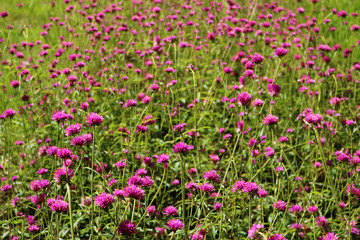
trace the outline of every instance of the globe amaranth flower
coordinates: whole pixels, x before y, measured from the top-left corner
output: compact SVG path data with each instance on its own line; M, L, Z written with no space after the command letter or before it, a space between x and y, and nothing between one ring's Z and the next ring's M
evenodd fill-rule
M274 96L274 97L278 96L279 92L280 94L281 88L279 85L275 84L268 84L267 89L268 87L268 93L270 96Z
M31 201L34 205L38 205L42 203L43 202L45 198L45 194L43 193L41 194L36 194L31 197Z
M106 208L107 207L114 202L114 196L112 194L108 194L105 192L104 192L99 195L95 197L94 202L94 203L102 208Z
M70 136L75 134L80 133L82 126L82 124L78 123L71 125L65 129L65 134L66 136Z
M54 198L50 198L49 200L48 198L47 205L50 207L51 211L58 212L64 212L68 211L69 207L69 204L65 201L58 199L60 200L52 199Z
M1 189L2 192L4 192L8 191L12 189L12 185L10 184L5 184Z
M133 235L137 233L136 224L129 221L130 220L126 220L120 223L118 228L116 232L119 234L124 235Z
M145 191L141 188L135 185L130 185L128 186L127 186L123 189L124 193L124 197L128 198L132 198L138 200L144 199L143 198L145 194Z
M191 145L187 145L187 144L183 142L178 142L180 143L175 144L173 148L174 153L185 153L193 149L195 147Z
M304 210L301 206L297 205L295 205L291 207L289 211L291 212L289 213L296 213L300 212Z
M280 234L276 234L271 236L267 239L270 240L287 240L285 237Z
M82 136L75 136L75 137L71 139L71 145L74 146L83 146L87 144L87 140Z
M213 192L215 190L214 186L208 183L204 183L200 186L200 190L204 192Z
M56 156L62 159L71 159L75 156L74 155L71 150L70 150L66 148L61 148L63 149L59 149L56 154Z
M177 208L176 208L173 206L169 206L165 208L164 209L164 215L171 216L178 216L178 212Z
M257 53L255 53L252 57L252 63L253 61L256 65L257 64L261 63L264 59L265 58L261 55Z
M28 229L30 232L34 232L39 231L39 227L36 225L30 225L28 228Z
M336 235L334 233L330 232L327 233L318 239L319 240L338 240L338 236L337 238Z
M284 201L278 200L280 201L274 202L273 207L278 209L279 210L283 212L285 212L287 207L286 203Z
M220 211L220 210L222 206L222 204L218 202L217 201L214 205L215 212L216 211Z
M280 48L282 47L275 49L275 53L274 51L275 56L281 57L285 56L288 52L288 50L284 48Z
M259 187L256 183L252 182L247 182L247 184L246 182L242 188L242 191L245 192L249 193L253 193L258 191Z
M251 101L251 95L246 92L243 92L239 94L237 98L239 105L246 106L250 105Z
M8 109L3 112L3 115L6 119L6 117L10 117L11 118L16 115L16 111L10 108L11 109Z
M266 116L263 120L263 124L266 125L273 125L278 123L279 119L278 117L270 114L271 115Z
M44 180L33 180L30 184L30 188L34 191L36 192L44 188L48 187L49 183L48 180L42 179Z
M160 164L165 164L169 162L170 156L166 154L162 154L157 157L157 162Z
M175 232L176 231L180 229L183 229L184 227L184 225L181 220L177 219L173 219L167 222L167 227L171 230Z
M70 181L71 179L74 175L74 173L72 169L68 168L65 166L63 166L63 167L56 170L55 169L54 176L55 182L60 183L66 180Z
M248 231L248 235L250 239L254 239L256 236L256 232L257 234L258 230L264 228L264 225L260 224L253 224L251 228Z
M101 125L103 121L103 117L100 115L96 113L91 112L87 117L86 115L86 122L89 127L93 126L97 126Z
M220 177L215 170L211 170L209 171L204 173L203 177L208 180L211 180L215 182L219 182L220 181Z

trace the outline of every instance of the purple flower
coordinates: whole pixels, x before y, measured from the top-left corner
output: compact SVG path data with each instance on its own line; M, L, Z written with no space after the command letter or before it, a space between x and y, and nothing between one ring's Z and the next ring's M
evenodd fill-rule
M273 207L278 209L279 210L283 212L285 212L287 207L286 203L284 201L278 200L280 201L274 202Z
M71 179L74 175L74 173L72 169L68 168L65 166L63 166L63 167L56 170L55 169L54 176L55 182L60 183L61 183L66 180L70 181Z
M71 143L72 146L83 146L87 144L87 143L86 139L82 136L74 136L76 137L72 138Z
M279 92L280 94L281 88L279 85L275 84L268 84L267 86L268 90L268 94L271 96L275 96L274 97L278 96Z
M137 233L136 224L129 221L130 220L126 220L124 221L119 224L118 230L117 228L117 233L123 235L133 235Z
M62 200L48 199L47 203L51 210L51 211L58 212L64 212L68 211L69 207L69 204L65 201Z
M34 191L36 192L44 188L48 187L49 183L48 180L33 180L30 184L30 188Z
M94 198L94 203L102 208L106 208L107 207L114 202L114 196L112 194L108 194L105 192L102 193Z
M166 154L162 154L157 157L157 162L161 164L165 164L169 162L170 156Z
M86 122L89 127L93 126L97 126L101 125L103 121L103 117L100 115L96 113L91 112L90 115L86 116Z
M203 176L205 179L215 181L213 182L218 182L220 181L220 177L215 170L210 170L209 172L205 172Z
M271 115L266 116L263 120L263 124L266 125L273 125L278 123L279 119L278 117L270 114Z
M261 63L264 59L265 58L261 55L257 53L255 53L252 57L252 62L254 62L256 64Z
M272 235L272 236L267 239L269 240L288 240L280 234L274 234L276 235Z
M218 202L217 201L214 205L214 209L217 211L221 211L220 210L222 206L222 204Z
M187 145L187 144L183 142L178 142L180 143L175 144L173 148L174 153L185 153L193 149L194 147L191 145Z
M139 200L143 199L144 195L145 195L145 191L141 188L135 185L131 185L127 186L123 189L124 193L124 197L129 198L131 198Z
M16 111L10 108L11 109L8 109L3 112L3 116L12 118L12 117L16 115Z
M4 185L1 189L2 192L8 191L12 189L12 185L8 184Z
M73 125L71 125L67 128L65 130L65 134L66 136L70 136L74 134L80 133L82 126L82 124L77 123Z
M259 187L256 183L252 182L249 182L245 183L245 184L242 189L243 192L252 193L256 192L259 188Z
M176 208L173 206L169 206L165 208L164 209L164 215L171 216L178 216L178 212L177 208Z
M254 239L255 238L255 234L256 234L258 230L264 228L264 225L260 224L253 224L251 228L248 231L248 235L250 239Z
M46 148L46 153L50 156L55 155L59 150L59 148L55 146L50 146L47 150Z
M177 219L173 219L167 222L167 227L171 230L175 232L176 231L180 229L183 229L184 225L181 220Z
M215 190L214 186L208 183L204 183L200 186L200 190L206 192L213 192Z
M336 235L334 233L330 232L327 233L323 236L318 239L319 240L338 240L338 236L337 238Z
M291 207L289 211L291 212L289 213L296 213L300 212L304 210L301 206L297 205L295 205Z
M74 155L71 150L70 150L66 148L61 148L63 149L59 149L56 154L56 156L62 159L71 159L75 156Z
M275 56L281 57L285 56L288 52L288 50L284 48L280 48L282 47L275 49L275 53L274 51Z
M181 123L179 124L178 124L173 127L173 131L184 131L186 126L188 125L185 123Z
M251 95L246 92L243 92L239 94L237 98L239 104L243 106L248 106L251 102Z
M34 232L39 231L39 227L36 225L30 225L28 228L28 229L30 232Z

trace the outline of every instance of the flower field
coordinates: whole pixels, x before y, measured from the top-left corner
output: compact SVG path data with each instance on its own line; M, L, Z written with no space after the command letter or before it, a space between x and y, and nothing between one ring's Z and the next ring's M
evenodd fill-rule
M65 0L53 1L31 0L2 0L0 11L0 239L134 239L179 240L252 239L275 240L295 239L324 240L360 239L360 90L360 17L360 3L356 0L188 0Z

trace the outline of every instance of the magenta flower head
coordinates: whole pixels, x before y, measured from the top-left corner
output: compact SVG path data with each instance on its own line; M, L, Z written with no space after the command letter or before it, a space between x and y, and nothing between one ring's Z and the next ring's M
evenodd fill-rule
M279 85L275 84L268 84L267 89L268 87L268 93L270 96L274 96L274 97L278 96L279 92L280 94L281 88Z
M128 220L124 220L126 221L121 222L117 230L117 233L123 235L133 235L137 233L136 224L134 223L132 223Z
M263 120L263 124L266 125L273 125L278 123L279 119L278 117L270 114L271 115L266 116Z
M267 239L269 240L288 240L280 234L274 234L276 235L272 235L272 236Z
M239 105L246 106L250 105L251 101L251 95L246 92L243 92L239 94L237 98L238 98L238 101Z
M12 117L16 115L16 111L10 108L11 109L8 109L3 112L3 116L12 118Z
M51 198L47 200L47 205L50 207L51 211L58 212L64 212L68 211L69 207L69 205L66 201L60 200L56 200L52 198Z
M280 48L282 47L275 49L275 53L274 51L275 56L282 57L284 57L288 52L288 50L284 48Z
M65 130L65 134L66 136L70 136L74 134L80 133L82 126L82 124L77 123L72 125L71 125L67 128Z
M28 229L30 232L34 232L39 231L39 227L36 225L30 225L28 228Z
M71 179L74 175L74 173L72 169L68 168L65 166L63 166L63 167L56 170L55 169L54 176L55 182L60 183L64 182L66 180L70 181Z
M100 115L96 113L91 112L86 118L86 122L89 127L93 126L97 126L101 125L103 121L103 117Z
M141 188L135 185L128 185L130 186L126 186L123 190L124 194L124 197L128 198L132 198L138 200L144 199L143 198L145 194L145 191Z
M176 208L173 206L169 206L165 208L164 209L164 215L177 216L178 216L178 212L177 208Z
M185 153L193 149L195 147L191 145L187 145L187 144L183 142L178 142L180 143L175 144L173 148L174 153Z
M184 225L181 220L177 219L173 219L167 222L167 227L171 230L175 232L176 231L180 229L183 229L184 227Z
M284 212L286 211L287 206L285 202L280 200L281 201L274 202L273 207L276 208L281 211Z
M112 194L108 194L105 192L104 192L99 195L95 197L94 202L94 203L102 208L106 208L107 207L114 202L114 196Z
M327 233L323 236L318 239L319 240L338 240L338 238L334 233L330 232Z
M264 59L265 58L261 55L257 53L255 53L252 57L252 63L253 61L256 65L257 64L261 63Z
M56 156L62 159L71 159L75 156L74 155L71 150L70 150L66 148L61 148L63 149L59 149L56 154Z

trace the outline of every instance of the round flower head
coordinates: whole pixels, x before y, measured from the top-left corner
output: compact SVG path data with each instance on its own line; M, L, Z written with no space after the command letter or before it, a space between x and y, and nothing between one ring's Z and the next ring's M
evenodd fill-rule
M268 93L270 96L274 96L274 97L278 96L279 92L280 94L281 88L279 85L275 84L268 84L267 89L268 87Z
M28 229L30 232L34 232L39 231L39 227L36 225L30 225L28 228Z
M274 202L273 207L278 209L279 210L283 212L285 212L287 206L285 202L280 200L281 201Z
M276 235L272 235L272 236L267 239L269 240L288 240L280 234L274 234Z
M174 153L185 153L193 149L194 147L191 145L187 145L187 144L183 142L178 142L180 143L175 144L173 148Z
M282 47L275 49L275 54L274 52L275 56L281 57L285 56L288 52L288 50L284 48L280 48Z
M86 116L86 122L89 127L93 126L97 126L101 125L103 121L103 117L100 115L96 113L91 112L90 115Z
M145 195L145 191L141 188L135 185L131 185L127 186L123 189L124 193L124 197L129 198L131 198L139 200L143 199L144 195Z
M220 177L215 170L210 170L209 172L205 172L203 176L205 179L215 181L213 182L218 182L220 181Z
M264 59L265 58L261 55L257 53L255 53L252 57L252 62L254 62L256 64L261 63Z
M251 101L251 95L246 92L243 92L239 94L237 98L239 104L243 106L247 106L250 105Z
M177 208L176 208L173 206L169 206L165 208L164 209L164 215L177 216L178 216L178 212Z
M65 130L65 134L66 136L70 136L74 134L80 133L82 126L82 124L77 123L73 125L71 125L67 128Z
M63 166L63 167L56 170L55 169L54 176L55 182L60 183L66 180L67 178L70 182L71 179L74 175L74 173L72 169L68 168L65 166Z
M105 192L104 192L99 195L95 197L94 202L94 203L102 208L106 208L107 207L114 202L114 196L112 194L108 194Z
M71 143L72 146L83 146L87 144L87 142L85 138L81 136L74 136L76 137L72 138Z
M266 116L263 120L263 124L266 125L273 125L278 123L279 119L278 117L270 114L271 115Z
M181 220L177 219L173 219L167 222L167 227L171 230L175 232L176 231L180 229L183 229L184 227L184 225Z
M47 202L48 206L50 207L51 211L58 212L64 212L68 211L69 207L69 204L66 202L62 200L49 199Z
M117 228L117 233L123 235L133 235L137 233L136 224L129 221L130 220L126 220L124 221L119 224L118 230Z
M3 114L5 117L10 117L11 118L16 115L16 111L10 108L10 109L5 110Z

